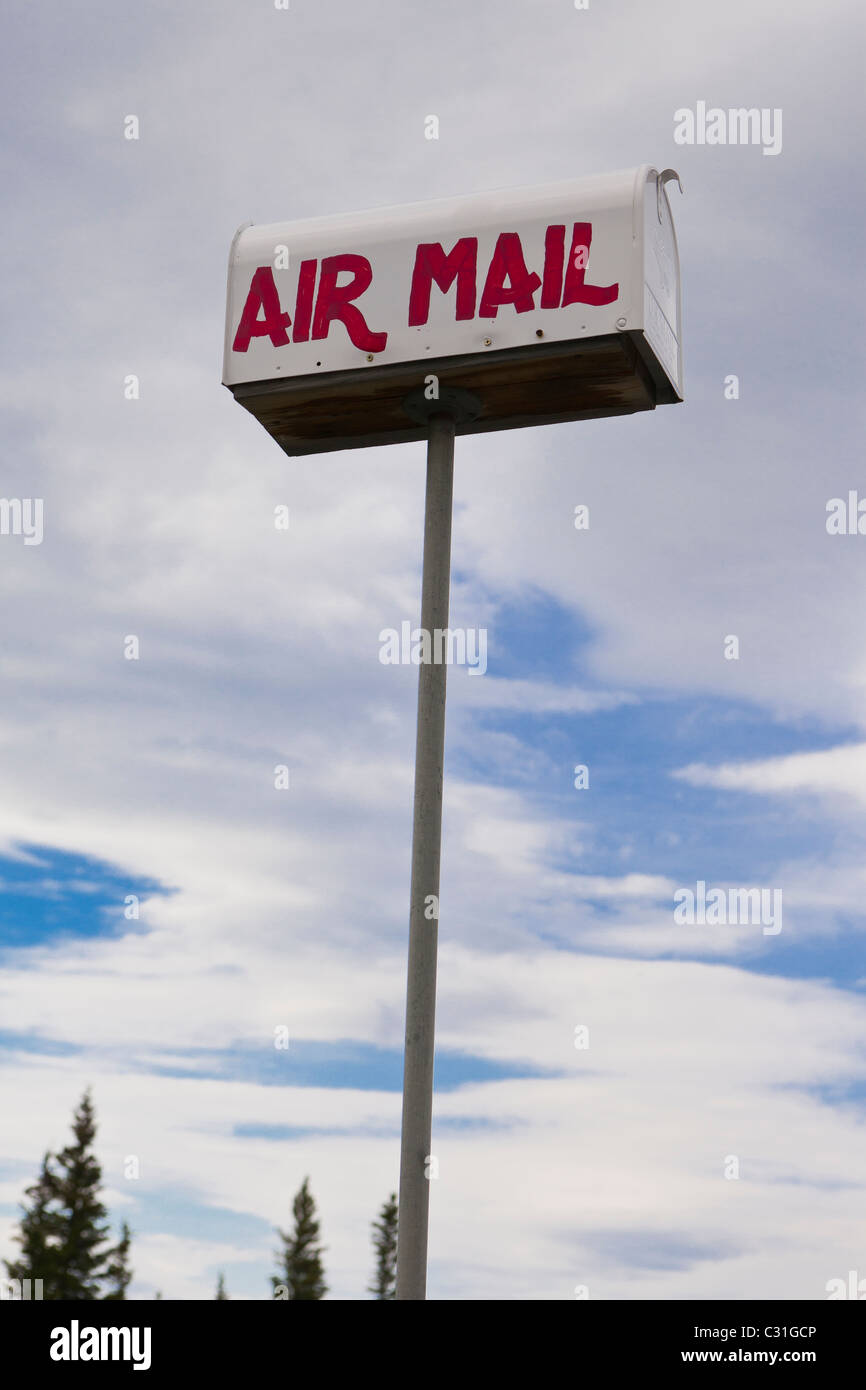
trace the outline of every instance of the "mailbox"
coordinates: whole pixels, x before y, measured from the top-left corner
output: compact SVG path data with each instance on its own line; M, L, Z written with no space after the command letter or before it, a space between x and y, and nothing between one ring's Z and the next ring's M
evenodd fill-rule
M531 188L490 192L346 215L240 228L233 239L229 262L223 382L239 402L256 417L288 455L425 439L428 427L406 412L407 398L461 388L477 400L477 414L456 424L459 434L630 413L682 400L681 298L678 251L666 184L676 174L644 165L634 170Z

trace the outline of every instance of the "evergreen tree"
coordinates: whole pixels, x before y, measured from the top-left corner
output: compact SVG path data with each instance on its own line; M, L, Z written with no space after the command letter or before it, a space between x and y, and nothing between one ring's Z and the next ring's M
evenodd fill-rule
M103 1296L109 1301L126 1301L126 1291L133 1278L132 1270L129 1266L129 1257L131 1242L131 1230L125 1221L121 1229L121 1239L113 1251L109 1252L110 1259L106 1275L109 1282L108 1292Z
M376 1253L376 1266L373 1284L367 1288L379 1300L395 1299L396 1287L397 1228L398 1211L396 1194L391 1194L390 1198L383 1204L378 1220L372 1223L374 1249Z
M96 1135L95 1115L90 1095L87 1091L73 1117L73 1140L56 1157L46 1153L38 1181L25 1192L33 1204L22 1215L19 1235L15 1237L22 1249L19 1260L5 1261L8 1278L42 1280L44 1300L90 1301L108 1298L123 1299L132 1276L128 1264L131 1235L125 1224L119 1245L110 1247L106 1208L100 1200L101 1168L91 1149Z
M57 1285L59 1273L57 1254L59 1238L59 1225L56 1214L49 1208L54 1196L53 1177L50 1166L50 1154L46 1153L43 1158L40 1174L36 1182L26 1189L25 1195L33 1203L28 1210L25 1206L20 1224L20 1233L14 1238L21 1248L20 1258L14 1261L4 1260L9 1279L26 1280L43 1280L43 1298L56 1297L52 1291Z
M319 1244L319 1223L316 1217L315 1202L309 1190L309 1179L305 1178L293 1201L294 1230L290 1235L278 1229L284 1247L276 1256L282 1267L281 1272L272 1279L275 1298L293 1300L322 1300L327 1290L321 1257L322 1248Z
M215 1296L215 1300L228 1300L229 1298L225 1286L224 1274L220 1271L218 1275L217 1288Z

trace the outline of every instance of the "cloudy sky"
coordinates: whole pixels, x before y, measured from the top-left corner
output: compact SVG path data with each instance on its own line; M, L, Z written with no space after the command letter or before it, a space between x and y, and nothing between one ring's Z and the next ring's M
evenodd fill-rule
M379 631L418 617L425 453L421 444L288 459L220 383L226 262L236 227L651 165L678 168L685 196L669 184L683 267L685 403L646 414L459 439L455 482L452 623L488 629L488 673L450 670L433 1147L440 1173L431 1190L430 1297L440 1299L607 1299L824 1298L827 1281L866 1268L866 890L866 537L827 534L827 502L866 487L862 458L862 18L855 0L732 0L723 6L620 0L440 0L293 0L286 11L267 0L95 0L75 8L12 1L3 48L2 497L44 499L44 540L0 535L3 617L0 719L0 1255L11 1255L20 1199L45 1149L61 1147L82 1089L93 1086L109 1208L134 1227L135 1297L210 1298L220 1268L234 1298L268 1297L275 1235L305 1174L319 1203L331 1298L362 1299L371 1273L370 1222L396 1185L417 669L379 663ZM782 111L782 147L677 145L674 112L698 104ZM674 894L695 884L780 890L783 928L675 922ZM274 789L275 765L290 768L290 790ZM576 505L590 507L590 529L574 530ZM289 531L274 529L276 506L290 507Z

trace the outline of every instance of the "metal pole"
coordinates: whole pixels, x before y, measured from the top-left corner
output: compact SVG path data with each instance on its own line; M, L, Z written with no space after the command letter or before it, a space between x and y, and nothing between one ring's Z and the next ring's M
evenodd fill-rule
M419 666L419 676L404 1067L396 1293L397 1300L425 1300L430 1182L425 1171L431 1145L441 829L447 664L432 660ZM429 419L422 586L421 627L429 635L431 658L443 654L433 634L448 628L455 419L444 412Z

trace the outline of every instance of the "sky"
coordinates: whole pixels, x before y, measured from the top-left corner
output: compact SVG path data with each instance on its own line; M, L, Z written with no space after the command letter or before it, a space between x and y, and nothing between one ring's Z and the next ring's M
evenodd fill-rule
M2 497L44 499L42 543L0 534L0 1256L12 1257L20 1202L45 1150L64 1145L74 1104L92 1086L111 1222L133 1227L134 1298L210 1299L221 1269L232 1298L268 1298L277 1235L307 1174L320 1212L330 1299L365 1299L373 1265L369 1226L397 1183L417 668L381 664L379 631L419 619L425 447L409 444L289 459L221 384L227 257L236 228L652 165L679 171L684 194L668 183L682 263L685 402L649 413L459 438L455 474L451 625L488 631L487 672L449 669L429 1278L431 1299L824 1299L828 1281L866 1272L866 823L866 537L828 533L828 502L866 488L862 459L862 16L855 0L732 0L723 6L617 0L475 0L475 4L272 0L91 0L85 9L11 2L3 48ZM677 113L699 104L780 111L781 147L676 143ZM777 926L675 920L676 894L698 887L781 893Z

